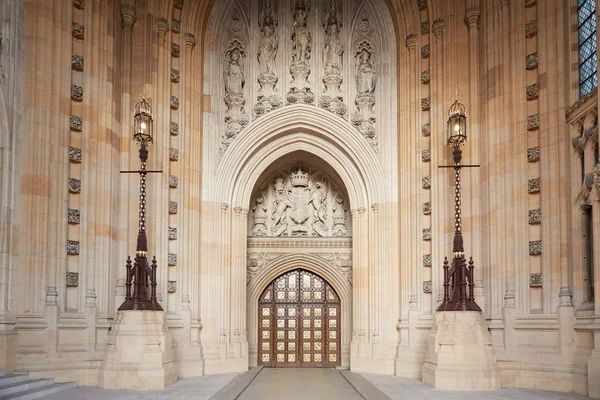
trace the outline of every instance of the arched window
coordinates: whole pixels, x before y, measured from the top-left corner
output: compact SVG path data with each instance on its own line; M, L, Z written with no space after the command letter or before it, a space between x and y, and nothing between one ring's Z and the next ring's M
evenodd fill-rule
M578 0L578 23L579 67L580 97L587 95L598 85L597 68L596 18L596 0Z

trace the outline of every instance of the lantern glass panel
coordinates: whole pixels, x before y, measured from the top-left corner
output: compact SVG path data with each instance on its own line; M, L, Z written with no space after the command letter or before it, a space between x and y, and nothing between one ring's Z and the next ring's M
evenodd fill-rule
M457 101L451 106L449 113L448 126L448 145L455 146L464 144L467 140L466 118L464 105Z
M134 106L134 140L139 144L145 143L144 144L148 145L153 143L153 129L152 109L144 97Z

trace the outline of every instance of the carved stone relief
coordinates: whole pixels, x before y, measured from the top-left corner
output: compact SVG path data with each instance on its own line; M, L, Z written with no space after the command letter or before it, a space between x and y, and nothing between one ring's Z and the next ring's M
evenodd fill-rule
M178 212L178 203L174 201L170 201L169 204L169 214L177 214Z
M527 153L528 161L529 163L538 162L540 159L540 146L535 146L537 147L529 148Z
M172 68L171 71L170 75L172 84L173 83L179 83L180 81L180 72L178 69Z
M223 75L224 80L225 96L224 100L226 105L225 120L225 129L222 135L220 151L224 152L241 131L250 121L249 117L245 111L246 100L244 96L245 76L244 67L244 60L246 56L244 43L237 39L233 39L225 52L225 65Z
M76 22L72 22L72 34L75 39L83 40L84 38L85 30L84 26Z
M426 293L432 293L432 281L424 281L423 284L423 292Z
M311 71L309 61L311 57L312 47L312 36L308 24L308 19L310 8L310 0L294 0L291 5L291 10L293 19L291 39L292 46L291 57L291 63L289 69L290 74L292 78L291 88L286 95L287 102L291 104L301 103L310 104L314 102L315 96L308 81Z
M172 253L168 253L168 265L171 266L177 266L177 254Z
M172 280L168 281L167 290L168 288L168 293L175 293L177 290L177 282L175 281L170 281Z
M540 192L541 188L541 178L532 178L528 180L528 192L531 193L536 193Z
M296 237L300 236L333 237L345 237L351 233L349 213L345 196L332 180L323 173L300 165L301 166L286 169L279 172L262 185L252 199L249 220L249 235L253 237Z
M537 3L537 0L525 0L525 7L528 8L534 7Z
M426 123L428 124L424 124L422 128L422 136L425 137L429 137L431 133L431 127L430 123Z
M68 209L68 223L71 224L80 224L80 211L78 210L72 209Z
M530 241L529 244L529 255L533 255L531 256L537 255L541 255L542 253L542 244L541 240L536 240L538 241Z
M179 150L174 148L170 148L169 151L169 155L170 161L178 161L179 159Z
M171 227L169 227L168 230L168 239L171 240L177 240L177 228Z
M429 22L427 21L423 22L422 22L420 26L420 31L421 35L425 35L429 34L430 30Z
M178 186L178 179L176 176L170 175L169 178L169 187L172 188L177 188Z
M71 65L73 70L80 72L84 71L84 58L81 56L74 54L73 53L72 58Z
M170 106L172 110L178 110L179 108L179 99L175 96L171 96L170 102Z
M526 91L527 100L529 101L537 99L539 96L539 88L538 83L534 83L534 84L527 86Z
M525 34L526 38L531 38L537 35L538 31L538 22L537 20L533 20L529 22L528 22L525 27Z
M543 286L542 275L541 273L531 273L530 275L529 286L532 288L541 287Z
M170 122L170 134L173 136L177 136L179 132L179 125L175 122Z
M80 245L79 241L67 240L67 254L70 255L79 255L80 249Z
M70 126L71 130L77 132L81 132L82 130L82 125L83 123L82 118L77 116L71 115L70 118Z
M431 254L427 254L423 256L423 266L426 267L431 267L432 265L432 256Z
M276 91L278 80L276 68L276 63L279 45L279 39L277 31L278 27L278 20L276 16L276 8L271 0L264 0L260 14L258 23L260 30L260 41L257 56L259 67L260 75L258 76L259 90L256 103L254 106L254 112L256 116L262 115L274 109L281 107L283 103L281 98Z
M538 53L536 52L526 56L526 69L529 70L533 70L537 68L538 66Z
M179 20L175 19L173 19L172 22L172 29L173 33L180 33L181 27L181 23Z
M427 162L431 161L431 150L429 149L427 149L422 151L422 160L423 162Z
M69 150L69 161L73 163L81 163L82 161L82 150L74 147L70 147Z
M421 11L426 9L427 7L427 0L416 0L418 8Z
M428 97L421 99L421 105L422 111L426 111L430 110L430 98Z
M430 81L430 71L429 69L424 71L421 74L421 83L424 84L428 84Z
M180 47L178 44L174 43L172 43L171 46L171 52L172 56L176 58L180 57Z
M427 229L423 229L422 238L424 241L428 241L432 239L432 229L430 228L425 228Z
M342 10L338 9L337 0L331 0L326 13L326 18L323 24L325 31L325 40L323 52L323 60L325 67L323 81L325 91L319 101L319 106L328 110L341 116L345 116L347 112L347 107L344 101L340 88L343 82L342 72L343 64L343 58L345 49L340 36L343 23L341 16Z
M72 83L71 90L71 99L76 102L82 102L83 100L83 88L80 86L73 84Z
M85 0L73 0L73 6L76 8L80 10L84 10L85 8Z
M78 287L79 283L79 273L75 272L67 272L66 275L66 287Z
M79 179L71 178L70 177L68 184L69 192L75 194L77 194L81 192L81 182Z
M536 225L541 224L541 209L533 209L528 211L528 223L531 225Z
M431 187L431 176L427 176L427 177L422 178L422 185L423 189L430 189Z
M539 113L534 115L528 116L527 121L527 130L534 130L539 129L540 125Z
M421 57L425 59L425 58L429 58L430 54L430 45L428 44L426 45L424 45L421 49Z
M431 203L429 202L425 202L423 205L423 213L424 215L428 215L431 214Z

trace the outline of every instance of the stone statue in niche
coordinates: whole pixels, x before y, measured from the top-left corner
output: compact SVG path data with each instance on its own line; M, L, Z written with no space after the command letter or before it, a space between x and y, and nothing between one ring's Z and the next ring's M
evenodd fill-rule
M377 80L377 75L372 61L373 55L367 49L362 49L357 56L357 64L355 77L358 95L369 95L373 93L375 89Z
M347 223L347 209L344 204L344 200L341 196L337 195L334 203L332 207L333 213L333 236L345 236L348 234Z
M278 22L274 15L275 11L271 0L265 0L258 22L260 28L261 34L260 42L257 57L260 68L260 75L258 76L259 90L257 98L257 102L254 106L254 112L257 117L283 105L281 97L276 93L275 88L278 82L278 77L276 73L276 59L278 51L278 45L279 39L276 31Z
M267 236L267 227L266 223L268 214L267 213L267 206L263 195L259 194L255 200L255 204L252 208L253 212L253 217L252 236Z
M310 224L315 232L320 236L327 236L327 228L326 224L327 218L327 194L323 183L319 181L316 181L309 202L311 209L311 215L312 213Z
M292 35L291 39L293 43L292 52L292 61L293 65L300 64L308 65L308 60L310 59L312 39L309 29L307 26L308 6L303 0L298 0L295 5Z
M338 13L335 0L331 4L328 17L325 23L325 42L324 53L325 75L340 75L342 70L343 62L344 47L340 38L340 29L342 25L342 21L338 17Z
M243 94L243 89L245 82L243 67L241 62L242 54L238 49L234 48L226 54L226 66L224 72L225 89L226 95L233 94Z
M285 232L292 233L289 232L288 209L294 206L288 198L288 194L289 190L287 190L282 178L277 178L274 185L275 192L274 193L272 220L272 230L273 236L280 236Z

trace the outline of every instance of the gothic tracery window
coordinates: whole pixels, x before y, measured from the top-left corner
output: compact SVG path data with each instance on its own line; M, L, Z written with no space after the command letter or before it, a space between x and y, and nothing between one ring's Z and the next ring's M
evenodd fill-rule
M578 26L579 66L579 81L580 97L587 95L598 85L597 68L597 53L596 30L596 0L578 0Z

